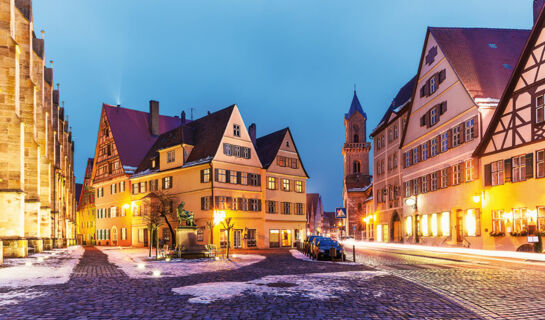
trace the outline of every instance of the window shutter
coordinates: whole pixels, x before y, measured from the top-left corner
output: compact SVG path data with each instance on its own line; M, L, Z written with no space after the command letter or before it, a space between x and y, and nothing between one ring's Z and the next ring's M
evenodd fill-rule
M527 153L525 159L526 157L526 179L533 178L533 153Z
M441 152L441 135L439 135L436 137L437 145L436 143L437 154L440 154Z
M226 170L226 183L230 183L230 170Z
M427 184L427 188L428 192L431 191L431 174L427 174L429 175L426 175Z
M452 177L452 167L449 167L445 170L447 170L447 187L452 185L453 184Z
M491 164L488 164L484 166L484 171L485 171L484 175L484 180L485 186L491 186L491 177L492 179L491 172Z
M512 170L512 159L510 158L504 160L504 181L507 182L511 182Z
M431 140L429 140L426 142L427 146L427 158L430 158L431 156Z
M412 165L413 163L413 154L412 149L408 151L409 157L409 164Z
M460 135L460 144L463 144L465 141L465 131L464 133L465 127L465 122L463 122L459 125Z
M420 118L420 126L425 126L427 121L426 122L428 114L426 114Z
M421 98L425 96L426 94L426 88L425 90L426 84L422 86L420 90L420 96Z
M440 115L444 114L447 110L447 102L445 101L443 102L439 105L439 113Z
M430 95L429 90L430 92L429 79L424 86L424 96L426 96L426 97Z
M479 134L479 133L478 116L474 116L473 120L474 124L473 138L478 138Z
M258 211L261 211L262 209L262 201L259 199L257 200L258 204Z
M257 185L260 186L261 186L261 175L259 174L257 174Z
M474 158L471 160L473 165L473 170L474 174L473 175L474 179L479 179L480 167L479 159L478 158Z
M201 210L205 210L205 197L201 197ZM202 171L201 172L202 174Z
M204 181L204 170L201 170L200 173L200 182L203 183Z
M422 145L420 145L417 147L418 157L418 158L421 163L422 160L422 156L421 158L422 152Z
M449 129L447 132L447 142L448 140L447 144L449 150L450 149L452 148L452 129Z
M241 184L242 179L241 177L242 173L240 171L238 172L237 173L237 182L235 183L240 184Z
M440 71L438 77L439 83L442 83L446 78L446 69L444 69Z
M460 183L466 182L465 181L465 161L463 161L463 162L459 164L460 168Z
M218 181L218 169L216 169L218 168L214 169L214 181Z

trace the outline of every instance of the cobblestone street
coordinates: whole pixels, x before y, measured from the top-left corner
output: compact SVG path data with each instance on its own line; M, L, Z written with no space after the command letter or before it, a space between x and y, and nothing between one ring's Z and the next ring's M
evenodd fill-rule
M261 319L284 318L307 319L424 319L482 319L477 314L455 302L419 285L391 274L383 273L367 278L357 278L331 277L331 285L342 290L336 298L317 300L297 294L256 295L249 291L230 299L218 300L210 304L187 303L189 296L174 294L171 289L202 283L215 282L249 281L272 275L301 275L317 273L358 272L365 271L376 273L372 268L361 265L303 261L294 258L287 252L267 254L267 260L236 270L209 273L178 278L130 279L115 266L107 261L106 255L94 248L86 248L85 254L75 269L68 284L34 287L30 289L42 292L38 297L10 305L0 305L0 319L126 319L133 318L150 319L184 318L213 319L257 318ZM289 287L290 283L277 283L282 287Z

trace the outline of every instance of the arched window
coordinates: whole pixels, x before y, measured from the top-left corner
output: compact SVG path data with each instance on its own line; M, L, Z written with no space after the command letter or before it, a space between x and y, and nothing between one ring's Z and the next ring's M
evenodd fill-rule
M353 143L359 143L359 136L358 134L354 134L353 139Z
M358 161L354 161L353 164L353 173L360 173L360 162Z

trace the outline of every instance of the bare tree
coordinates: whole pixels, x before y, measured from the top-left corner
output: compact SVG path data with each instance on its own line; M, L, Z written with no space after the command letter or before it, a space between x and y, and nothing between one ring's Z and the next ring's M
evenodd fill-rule
M177 216L176 212L173 207L173 201L175 198L175 196L166 192L163 190L159 190L149 193L146 197L150 198L152 204L151 208L162 218L169 228L171 235L171 247L173 247L175 243L175 237L176 235L171 223L169 220L176 220Z
M157 202L150 198L147 202L147 207L143 215L143 220L149 228L150 232L150 237L149 255L151 258L152 243L154 231L156 236L155 239L156 259L158 258L159 236L159 229L163 223L163 217L157 207L158 206Z
M205 223L209 231L209 244L212 245L213 243L213 232L214 226L215 226L213 221L209 221Z
M230 241L230 232L234 227L234 223L232 222L232 218L226 218L223 222L222 220L222 224L224 228L227 232L227 241L226 258L229 259Z

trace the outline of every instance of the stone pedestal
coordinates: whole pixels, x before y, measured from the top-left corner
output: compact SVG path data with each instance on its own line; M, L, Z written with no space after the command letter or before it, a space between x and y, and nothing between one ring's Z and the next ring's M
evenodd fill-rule
M3 257L10 258L19 258L28 256L28 241L25 239L3 239Z
M43 252L44 248L42 239L28 239L28 247L34 249L34 253L39 253Z
M46 250L52 250L53 248L53 240L51 239L44 239L43 242L43 249Z
M182 252L183 251L187 251L191 249L192 248L197 246L197 227L183 226L185 227L181 227L177 228L176 233L176 244L178 248L183 248Z

